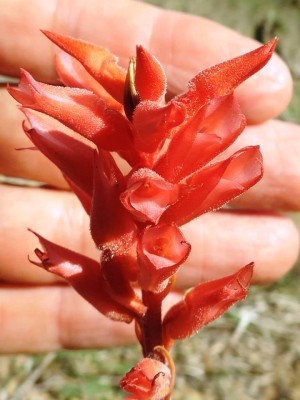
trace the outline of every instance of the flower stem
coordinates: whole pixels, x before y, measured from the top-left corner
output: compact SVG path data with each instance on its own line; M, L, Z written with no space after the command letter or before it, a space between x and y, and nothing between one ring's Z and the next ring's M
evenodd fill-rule
M140 324L143 340L142 345L143 349L143 353L145 357L152 353L156 346L162 346L162 315L161 317L162 300L161 296L151 292L143 291L143 302L147 309L146 313L141 317Z

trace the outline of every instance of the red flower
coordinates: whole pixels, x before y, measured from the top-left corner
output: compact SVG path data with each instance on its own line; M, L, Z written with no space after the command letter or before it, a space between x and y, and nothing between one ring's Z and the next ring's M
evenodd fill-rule
M149 222L157 224L161 216L169 206L177 202L178 199L179 189L178 185L166 181L160 176L150 169L142 168L134 172L132 176L127 181L127 189L121 194L120 198L122 203L127 210L129 210L136 219L142 222Z
M58 167L90 216L91 235L100 253L99 262L54 244L37 234L43 249L34 251L39 261L30 261L66 279L82 296L107 317L129 323L134 320L138 339L142 346L144 357L121 381L121 386L133 396L128 398L160 400L170 398L174 372L167 350L175 340L187 337L222 314L235 302L245 297L252 275L253 264L249 264L231 276L200 284L190 290L162 319L161 302L171 289L177 271L185 261L191 249L178 227L206 212L216 209L253 186L263 175L262 159L258 146L244 147L225 160L213 161L215 157L229 147L244 129L246 122L233 92L236 87L266 64L274 51L276 39L251 52L200 72L189 82L187 91L165 103L166 76L158 60L141 46L137 46L136 57L131 57L127 73L118 65L116 57L107 50L83 41L49 32L43 33L63 50L55 58L59 79L66 86L53 86L36 81L28 72L22 71L18 88L8 88L11 95L22 104L22 109L28 121L24 123L24 131L37 148ZM38 113L44 113L56 119L88 140L82 141L50 126ZM121 171L115 158L115 153L126 161L131 169L127 176Z
M191 247L186 241L179 229L174 225L164 224L166 225L147 226L142 234L139 240L137 252L140 269L139 282L142 289L146 291L157 292L161 292L168 284L168 280L177 270L186 259L188 257Z
M127 392L135 396L129 399L148 400L160 400L165 398L170 393L171 387L171 373L168 367L163 363L157 360L149 358L144 358L136 364L123 378L120 383L120 386Z
M221 315L234 303L245 298L247 294L247 290L250 284L253 272L253 262L230 276L216 280L200 284L193 288L184 296L183 300L178 303L169 310L163 321L164 339L164 346L169 347L175 339L183 339L192 335L205 325L213 321Z

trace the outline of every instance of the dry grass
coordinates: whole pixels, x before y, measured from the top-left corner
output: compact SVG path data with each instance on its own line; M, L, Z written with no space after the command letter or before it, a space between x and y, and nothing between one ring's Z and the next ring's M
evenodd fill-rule
M300 294L298 289L300 281L299 267L288 277L274 285L263 288L253 288L246 301L230 310L225 316L200 332L191 339L177 344L174 350L174 357L177 367L177 383L173 400L251 400L300 400ZM122 395L118 389L118 382L123 373L128 370L139 357L139 350L136 346L111 350L50 353L43 356L3 356L0 360L0 381L2 385L0 392L0 400L90 400L121 399Z

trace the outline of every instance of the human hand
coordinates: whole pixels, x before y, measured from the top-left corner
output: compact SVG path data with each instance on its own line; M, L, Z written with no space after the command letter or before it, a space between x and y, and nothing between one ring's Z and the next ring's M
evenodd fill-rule
M102 316L73 291L51 275L28 263L26 256L37 246L36 239L25 230L30 227L52 241L93 257L99 257L89 236L88 220L76 198L69 191L58 170L38 152L18 151L14 149L31 146L21 128L22 115L3 87L0 92L1 134L0 173L41 181L61 190L1 185L0 264L0 277L2 281L0 296L0 313L1 317L0 348L1 352L42 351L64 347L71 348L109 346L128 343L134 339L132 327L111 321ZM271 119L283 111L291 97L291 80L287 69L279 58L275 56L264 69L240 87L237 93L244 111L252 125L247 128L229 152L250 144L260 144L265 162L265 176L259 184L232 204L247 211L229 210L205 215L184 228L185 235L194 248L188 262L179 273L178 286L188 287L202 280L226 275L252 261L256 261L255 282L271 281L278 278L291 267L297 258L299 242L297 230L289 219L278 214L277 210L298 210L300 206L299 186L300 174L298 160L300 127ZM50 1L2 0L3 11L0 16L0 74L17 75L20 67L28 69L36 79L55 82L53 63L54 47L38 32L41 28L82 38L106 47L120 56L121 63L126 67L128 57L134 54L135 43L141 43L157 56L165 66L172 94L184 90L185 84L198 70L244 53L258 46L255 42L205 19L157 9L142 3L126 0L102 1L100 7L97 1L84 2L80 0L54 2Z

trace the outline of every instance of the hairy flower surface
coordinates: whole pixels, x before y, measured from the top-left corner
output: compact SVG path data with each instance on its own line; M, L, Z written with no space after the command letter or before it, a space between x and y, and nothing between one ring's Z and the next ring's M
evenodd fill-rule
M171 376L171 372L165 364L155 359L149 358L144 358L136 364L123 378L120 383L121 387L126 391L137 397L132 397L141 400L146 400L150 399L155 400L160 400L170 394L170 387L172 378Z
M44 31L45 35L61 49L55 59L58 76L64 86L54 86L36 81L28 72L22 70L19 86L8 89L12 96L22 105L21 109L25 115L24 130L35 146L58 167L90 217L91 236L99 250L99 262L53 243L36 233L42 248L34 250L38 260L33 263L67 280L81 296L109 318L128 323L134 321L137 337L142 347L144 358L121 380L121 386L136 399L169 400L173 386L174 372L168 351L175 340L186 338L222 314L235 302L245 297L252 277L253 262L231 275L214 281L202 283L193 288L162 317L162 302L172 288L177 272L189 255L191 247L180 231L180 226L205 213L217 209L248 189L261 179L263 172L262 157L258 146L250 146L239 150L226 159L214 161L217 156L231 145L245 128L246 121L233 92L236 87L266 64L275 49L276 39L253 51L200 72L188 84L187 91L166 102L167 81L163 68L157 59L142 46L136 47L136 56L131 58L127 72L118 63L118 59L106 49L71 37ZM44 120L41 114L46 114L80 135L72 137ZM118 157L128 162L129 172L125 174L118 166Z

